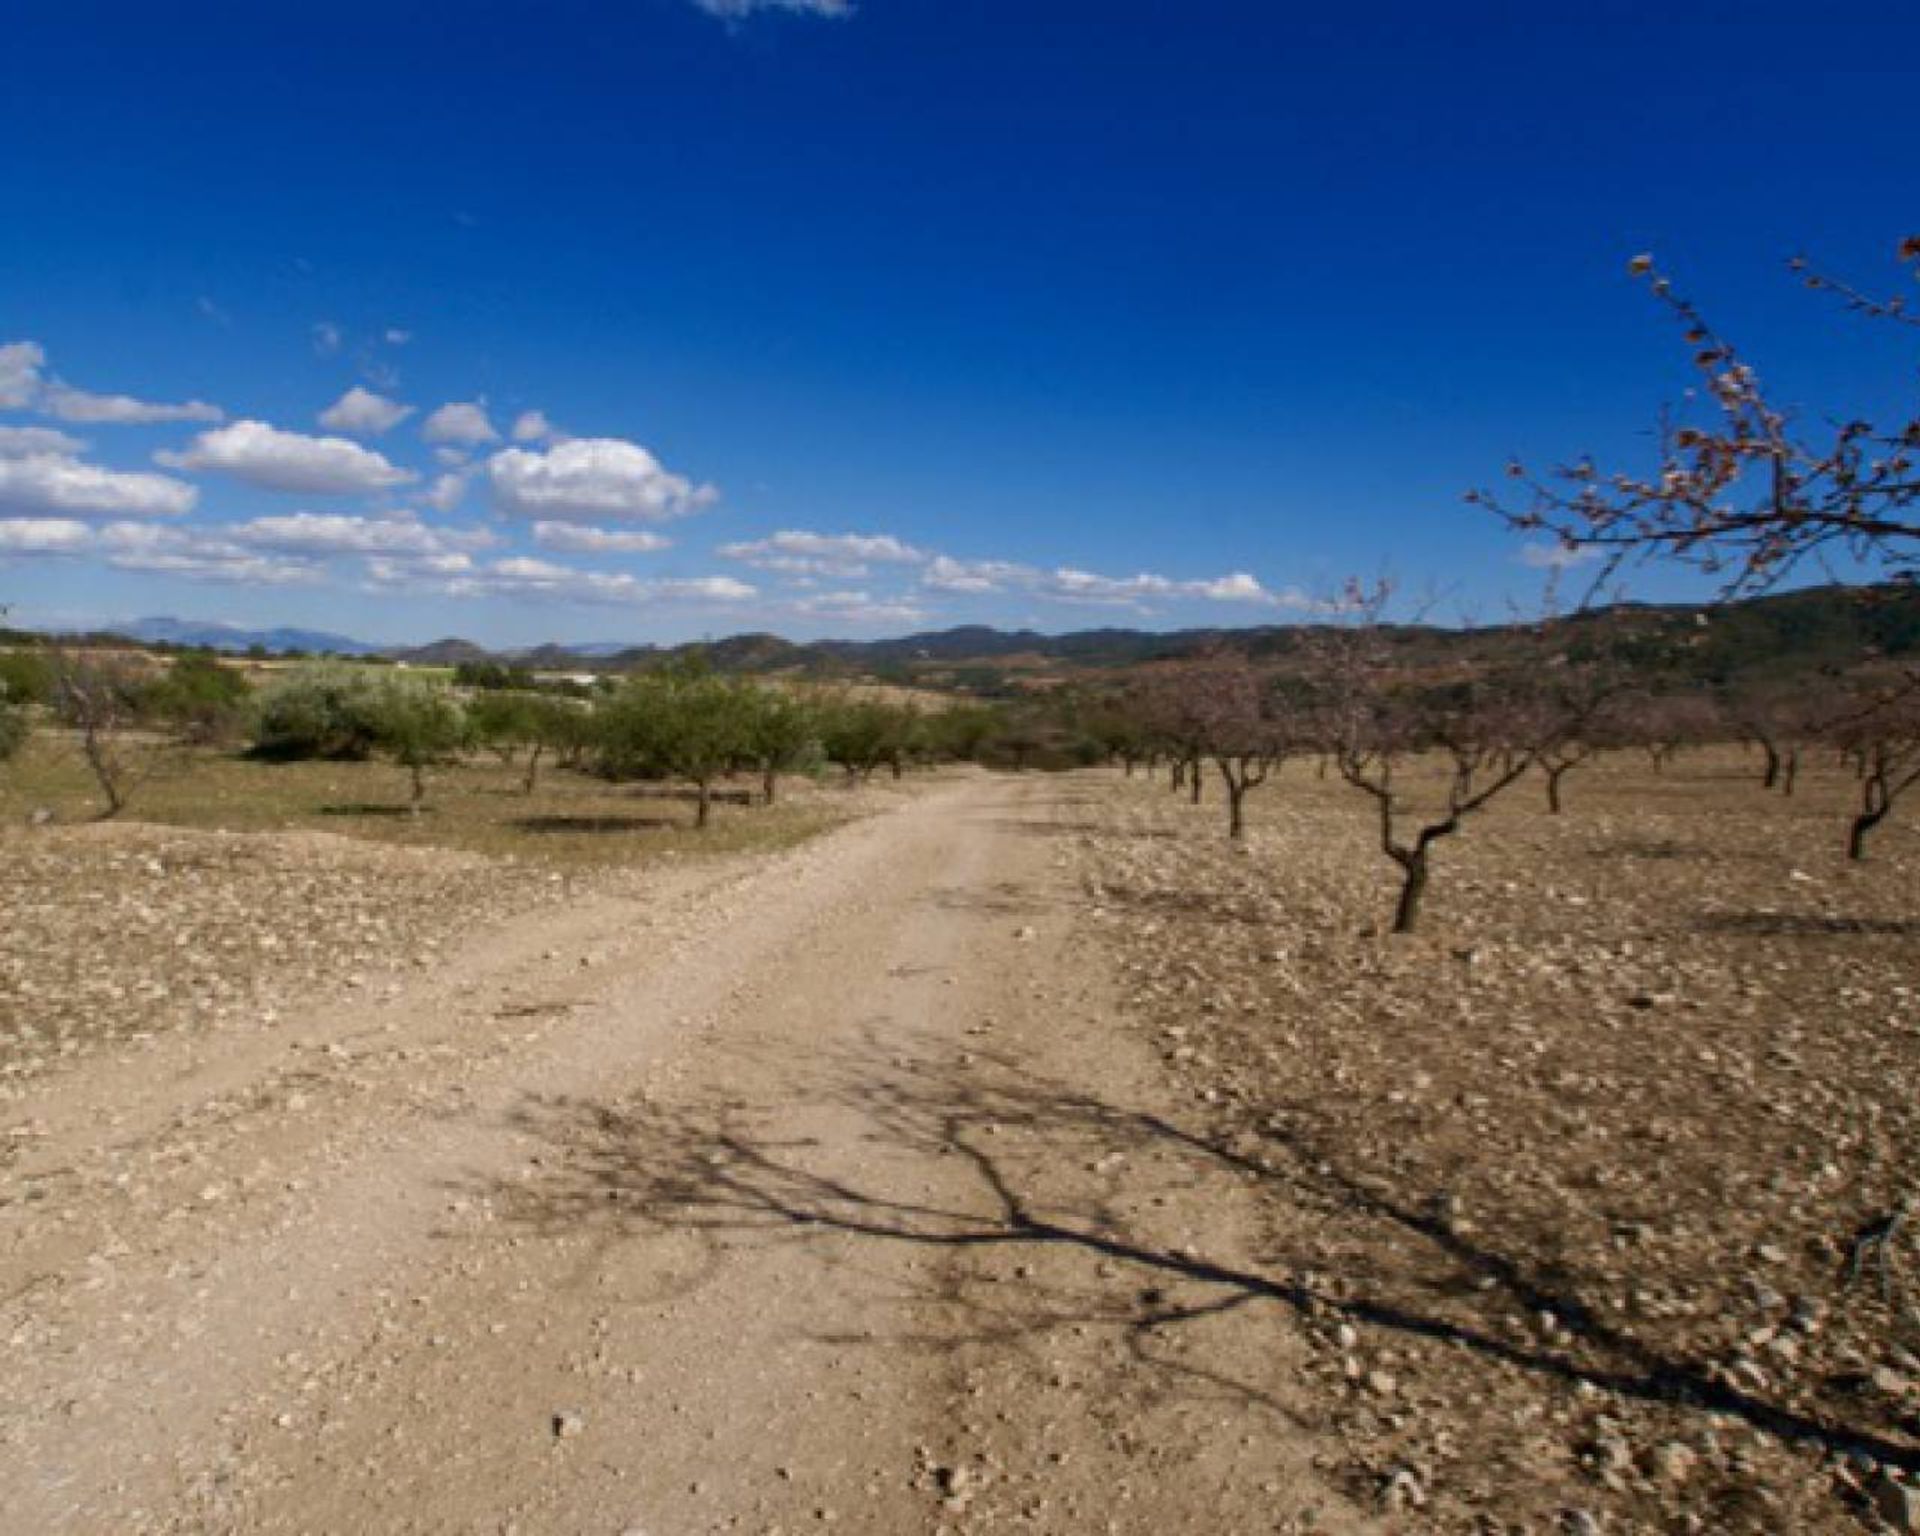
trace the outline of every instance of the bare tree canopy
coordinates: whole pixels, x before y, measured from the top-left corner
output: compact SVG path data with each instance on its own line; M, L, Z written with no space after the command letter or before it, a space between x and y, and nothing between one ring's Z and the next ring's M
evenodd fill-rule
M1810 562L1828 566L1835 556L1909 580L1920 574L1920 405L1903 421L1812 415L1789 408L1733 345L1646 255L1629 264L1681 327L1700 381L1694 420L1663 416L1655 461L1646 471L1606 470L1586 456L1541 474L1517 459L1508 465L1507 477L1519 494L1472 490L1467 500L1491 508L1519 531L1550 536L1568 557L1592 556L1599 561L1596 589L1625 563L1648 557L1678 558L1716 577L1728 594L1768 589ZM1881 299L1819 274L1800 258L1790 264L1810 289L1837 297L1853 313L1900 326L1920 326L1920 317L1902 296ZM1897 258L1909 275L1920 281L1920 235L1902 241Z

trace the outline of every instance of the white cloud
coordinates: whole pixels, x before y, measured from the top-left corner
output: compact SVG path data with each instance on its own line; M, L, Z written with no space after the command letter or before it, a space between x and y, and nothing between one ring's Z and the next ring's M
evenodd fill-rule
M761 12L779 11L842 20L854 16L856 8L852 0L692 0L696 7L707 14L726 20L741 20Z
M147 402L126 395L89 393L55 381L42 391L38 406L43 413L67 422L81 424L149 424L183 422L221 422L226 414L217 406L197 400L174 404Z
M444 514L453 512L464 498L469 476L465 473L447 473L436 477L430 489L418 498L422 504Z
M317 417L319 425L331 431L369 437L382 435L414 413L414 408L359 386L354 386Z
M87 445L81 440L55 429L35 427L12 427L0 426L0 457L18 457L36 454L51 454L71 457L84 451Z
M16 457L0 457L0 512L29 515L130 517L177 516L190 512L198 500L198 489L184 482L151 473L117 471L86 463L66 452L32 452Z
M34 341L22 341L0 345L0 409L23 409L30 405L39 393L46 356L44 349Z
M244 420L199 435L186 452L157 454L156 461L169 467L190 470L219 471L261 488L307 494L340 494L372 492L411 482L419 477L394 465L379 454L345 438L313 436L285 431L258 420Z
M117 569L213 581L265 585L286 585L316 582L324 576L322 568L308 561L265 556L199 530L172 526L118 522L98 527L66 519L0 520L0 555L91 557Z
M1313 603L1295 590L1271 591L1249 573L1237 572L1214 578L1178 579L1150 572L1114 578L1067 566L1048 571L1006 561L966 561L936 555L921 575L921 585L932 590L974 595L1016 591L1059 602L1095 606L1141 607L1153 601L1203 601L1280 608L1311 608Z
M319 321L312 326L310 333L313 348L317 355L327 358L336 355L342 348L344 337L340 327L331 321Z
M0 555L13 554L36 555L78 553L91 547L96 531L87 524L72 519L0 519Z
M532 409L522 412L512 424L511 435L515 441L525 443L546 441L556 437L556 430L542 410Z
M450 402L433 411L422 424L421 435L428 443L443 444L481 445L498 440L498 434L489 419L484 402Z
M521 598L615 606L670 604L734 606L756 598L756 588L729 577L645 579L626 574L585 570L531 557L514 556L471 567L461 573L443 577L429 575L420 565L385 559L368 561L369 580L376 589L403 589L452 597Z
M788 611L800 618L863 625L912 626L924 623L929 617L925 609L905 599L883 597L878 599L866 591L827 591L788 604Z
M789 529L759 540L726 544L717 551L723 557L740 560L757 568L795 575L859 578L869 574L870 563L915 564L927 561L929 555L890 535L830 535Z
M615 530L580 524L541 521L535 523L533 529L534 541L542 547L563 552L621 554L658 552L670 547L670 541L659 534L642 530Z
M81 424L148 424L178 422L220 422L225 414L216 406L197 400L174 404L147 402L126 395L89 393L45 374L46 352L37 342L23 341L0 346L0 409L32 409L61 420Z
M384 333L384 339L388 345L398 347L408 345L413 339L413 333L409 330L397 327L389 327Z
M374 554L398 556L431 556L465 548L484 547L495 542L492 534L483 529L461 530L437 528L411 520L305 512L256 518L225 530L233 541L253 547L313 555Z
M1039 582L1042 574L1034 568L1010 562L987 560L960 560L942 555L931 560L921 578L922 584L930 589L965 594L984 594L1001 592L1010 587L1027 587Z
M1596 546L1570 546L1554 543L1529 543L1521 546L1517 557L1521 563L1533 569L1548 570L1564 570L1601 558L1604 551Z
M662 521L700 511L717 499L717 491L668 472L646 448L620 439L573 439L542 452L511 448L494 455L486 465L497 504L508 513L559 521Z

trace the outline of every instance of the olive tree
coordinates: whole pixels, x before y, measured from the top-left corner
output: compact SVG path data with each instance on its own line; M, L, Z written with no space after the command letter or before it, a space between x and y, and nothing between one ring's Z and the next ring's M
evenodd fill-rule
M447 686L431 679L399 673L383 674L369 687L361 706L368 738L373 749L408 770L411 784L410 813L419 816L425 799L427 769L453 762L469 741L468 725L462 707Z
M676 778L691 783L696 791L696 827L705 829L710 823L713 784L751 754L749 700L741 687L702 670L686 668L656 671L630 681L597 712L603 772L616 779Z
M776 803L779 776L804 764L811 755L817 766L821 726L820 713L812 699L786 688L748 686L743 697L747 754L761 773L764 804Z

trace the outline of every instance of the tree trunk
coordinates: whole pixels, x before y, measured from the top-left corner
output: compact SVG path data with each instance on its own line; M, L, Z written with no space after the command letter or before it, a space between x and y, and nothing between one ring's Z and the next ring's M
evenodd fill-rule
M416 817L420 815L425 793L425 783L424 766L417 762L409 765L411 781L410 815Z
M1546 768L1546 777L1547 797L1549 813L1556 816L1562 814L1563 806L1561 792L1561 781L1567 768Z
M1203 778L1200 761L1196 756L1192 763L1189 775L1190 803L1196 806L1202 802L1203 794Z
M768 764L763 771L763 800L766 805L771 806L776 803L777 791L778 770L774 765Z
M539 764L544 745L536 742L531 749L523 784L523 793L530 796L535 792Z
M1787 752L1784 760L1780 786L1781 792L1785 797L1793 797L1798 767L1798 749Z
M98 819L109 820L116 818L126 804L126 796L123 790L120 776L110 748L104 743L96 730L88 728L83 736L83 754L107 801L107 808Z
M1245 828L1243 812L1243 803L1247 786L1237 783L1229 776L1227 780L1227 788L1229 803L1229 837L1234 840L1243 840L1245 836Z
M1402 859L1403 883L1397 904L1393 927L1394 934L1410 934L1416 930L1421 903L1428 881L1428 851L1423 847Z
M709 825L711 804L711 781L702 778L697 785L697 807L695 828L703 830Z
M1763 788L1771 790L1778 786L1783 772L1783 762L1781 754L1771 742L1762 741L1761 745L1765 758L1763 781Z

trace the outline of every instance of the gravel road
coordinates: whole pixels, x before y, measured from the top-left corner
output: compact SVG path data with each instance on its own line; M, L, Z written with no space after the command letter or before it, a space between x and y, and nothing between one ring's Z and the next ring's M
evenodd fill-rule
M1074 813L1072 779L967 778L773 858L678 869L633 892L592 895L471 936L383 987L316 995L270 1029L243 1036L183 1035L70 1068L9 1108L0 1183L0 1322L9 1386L0 1405L0 1523L17 1532L258 1531L556 1532L867 1531L1335 1532L1369 1528L1327 1487L1290 1315L1209 1278L1218 1266L1258 1268L1261 1224L1239 1170L1170 1134L1183 1102L1154 1052L1111 1024L1116 999L1059 834Z

